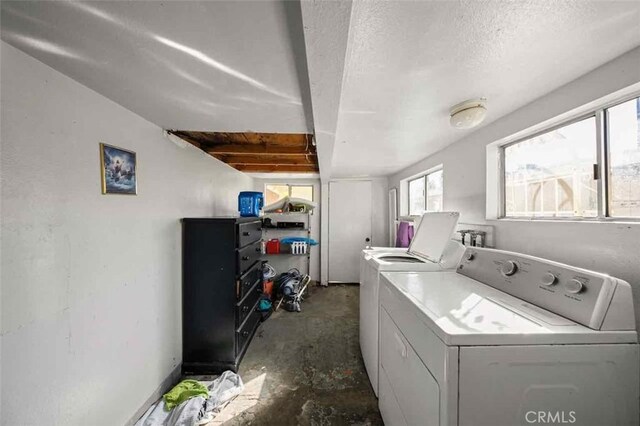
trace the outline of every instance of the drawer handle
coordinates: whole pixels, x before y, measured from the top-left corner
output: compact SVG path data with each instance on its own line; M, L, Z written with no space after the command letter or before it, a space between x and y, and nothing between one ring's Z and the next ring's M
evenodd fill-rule
M248 337L249 333L249 331L243 331L242 334L243 337Z
M245 261L250 259L250 257L248 256L243 256L242 259L243 260Z
M403 359L407 357L407 349L404 343L400 337L397 333L394 333L394 336L398 345L398 349L400 350L400 353Z
M246 231L242 233L244 234L242 235L246 236L250 236L250 232Z

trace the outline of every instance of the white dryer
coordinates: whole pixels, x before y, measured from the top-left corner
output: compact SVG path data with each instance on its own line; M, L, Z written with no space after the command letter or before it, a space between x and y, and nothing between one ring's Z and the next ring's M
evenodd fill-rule
M382 271L439 271L455 268L464 251L464 246L457 242L450 240L460 215L456 212L440 212L438 213L426 213L422 218L408 250L394 248L369 250L363 250L361 259L360 272L360 283L359 336L361 351L366 369L375 394L378 395L378 378L379 288L379 276Z
M630 284L609 276L525 255L489 249L468 248L456 271L433 273L409 272L386 272L382 274L380 294L380 367L379 406L386 425L520 425L543 424L608 425L638 425L640 358Z

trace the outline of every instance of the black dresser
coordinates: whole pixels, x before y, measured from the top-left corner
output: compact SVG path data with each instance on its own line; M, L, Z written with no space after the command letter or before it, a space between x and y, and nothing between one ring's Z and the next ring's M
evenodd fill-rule
M222 218L182 218L183 234L183 281L182 288L183 374L203 374L218 373L231 368L235 373L262 317L256 308L262 291L261 250L261 222L259 218L226 217Z

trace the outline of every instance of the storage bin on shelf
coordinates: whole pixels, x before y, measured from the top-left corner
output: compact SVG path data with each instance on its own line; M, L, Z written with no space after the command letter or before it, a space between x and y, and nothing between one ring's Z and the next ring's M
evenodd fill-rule
M309 252L309 244L302 242L284 242L280 241L280 254L304 255Z

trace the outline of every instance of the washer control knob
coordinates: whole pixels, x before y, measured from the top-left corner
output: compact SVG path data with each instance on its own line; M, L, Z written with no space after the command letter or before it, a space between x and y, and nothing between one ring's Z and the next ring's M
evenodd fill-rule
M501 268L501 273L505 276L510 276L516 273L518 269L518 268L517 264L513 261L507 261L505 262L504 262Z
M576 279L572 279L567 282L566 282L564 286L567 292L575 294L580 293L584 288L584 284L580 281Z
M556 283L557 281L557 277L552 273L547 273L545 274L544 274L541 281L543 285L550 286Z
M475 254L473 252L469 252L465 255L465 259L468 261L472 261L475 257Z

